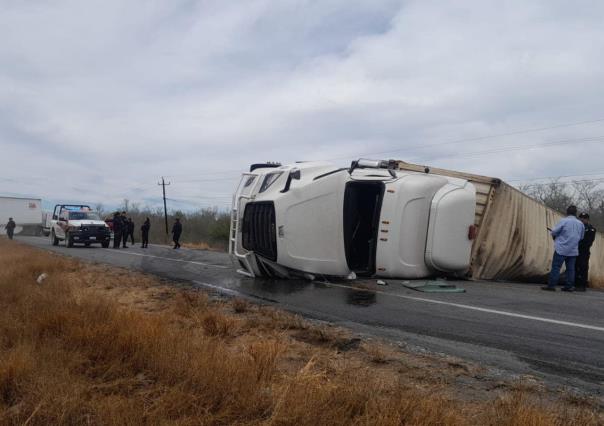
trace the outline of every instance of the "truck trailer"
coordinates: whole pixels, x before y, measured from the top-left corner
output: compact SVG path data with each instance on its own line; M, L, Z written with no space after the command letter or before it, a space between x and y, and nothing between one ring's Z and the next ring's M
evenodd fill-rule
M474 279L544 282L548 274L554 249L553 241L548 231L563 216L499 179L393 160L361 160L344 169L326 162L302 162L284 166L270 163L252 165L249 172L244 173L233 197L229 251L239 267L238 272L250 277L313 277L319 275L352 278L359 276L407 279L416 279L441 276ZM604 286L604 239L598 234L592 250L590 281L592 286Z
M3 195L0 199L0 234L5 235L6 231L4 228L11 216L16 223L15 235L40 235L42 230L42 206L41 199L33 198L5 197Z

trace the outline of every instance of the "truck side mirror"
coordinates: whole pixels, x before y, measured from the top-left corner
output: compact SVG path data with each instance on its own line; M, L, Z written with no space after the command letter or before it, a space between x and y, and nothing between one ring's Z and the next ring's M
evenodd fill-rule
M281 193L285 193L289 191L291 184L292 179L299 180L301 179L301 173L300 169L295 168L290 170L285 186Z

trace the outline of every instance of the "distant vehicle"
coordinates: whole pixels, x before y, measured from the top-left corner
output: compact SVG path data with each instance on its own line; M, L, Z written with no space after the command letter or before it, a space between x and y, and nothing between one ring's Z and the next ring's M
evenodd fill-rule
M15 235L40 235L42 231L42 217L41 200L36 198L0 197L0 234L6 234L4 227L11 216L17 224L15 231Z
M54 209L51 222L50 239L52 245L58 245L60 241L63 241L67 247L73 247L74 244L83 244L86 246L93 244L100 244L105 248L109 247L110 241L110 230L108 225L101 219L97 213L93 212L89 206L85 205L56 205Z
M241 266L240 273L253 277L293 277L321 275L343 277L369 276L395 278L422 278L438 275L464 275L470 267L476 203L475 185L464 179L427 173L398 170L398 163L393 161L357 160L348 168L339 168L327 162L305 162L282 166L275 164L253 165L249 173L244 173L234 197L232 214L230 252Z

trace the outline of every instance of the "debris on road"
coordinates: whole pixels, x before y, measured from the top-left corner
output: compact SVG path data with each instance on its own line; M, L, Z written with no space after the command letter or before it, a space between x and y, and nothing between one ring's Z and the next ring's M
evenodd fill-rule
M447 283L442 281L424 281L413 283L407 281L402 282L404 287L414 290L422 292L433 293L464 293L467 291L465 289L457 287L456 285Z

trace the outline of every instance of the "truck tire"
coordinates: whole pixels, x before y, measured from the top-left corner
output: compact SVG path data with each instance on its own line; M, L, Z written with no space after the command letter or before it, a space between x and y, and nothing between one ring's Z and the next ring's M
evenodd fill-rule
M65 237L65 245L70 248L74 246L73 240L70 236L69 233L66 232Z
M105 248L109 248L109 246L110 242L108 241L104 242L102 242L102 247Z
M58 246L59 242L59 240L56 236L54 230L52 230L50 234L51 238L51 242L53 246Z

